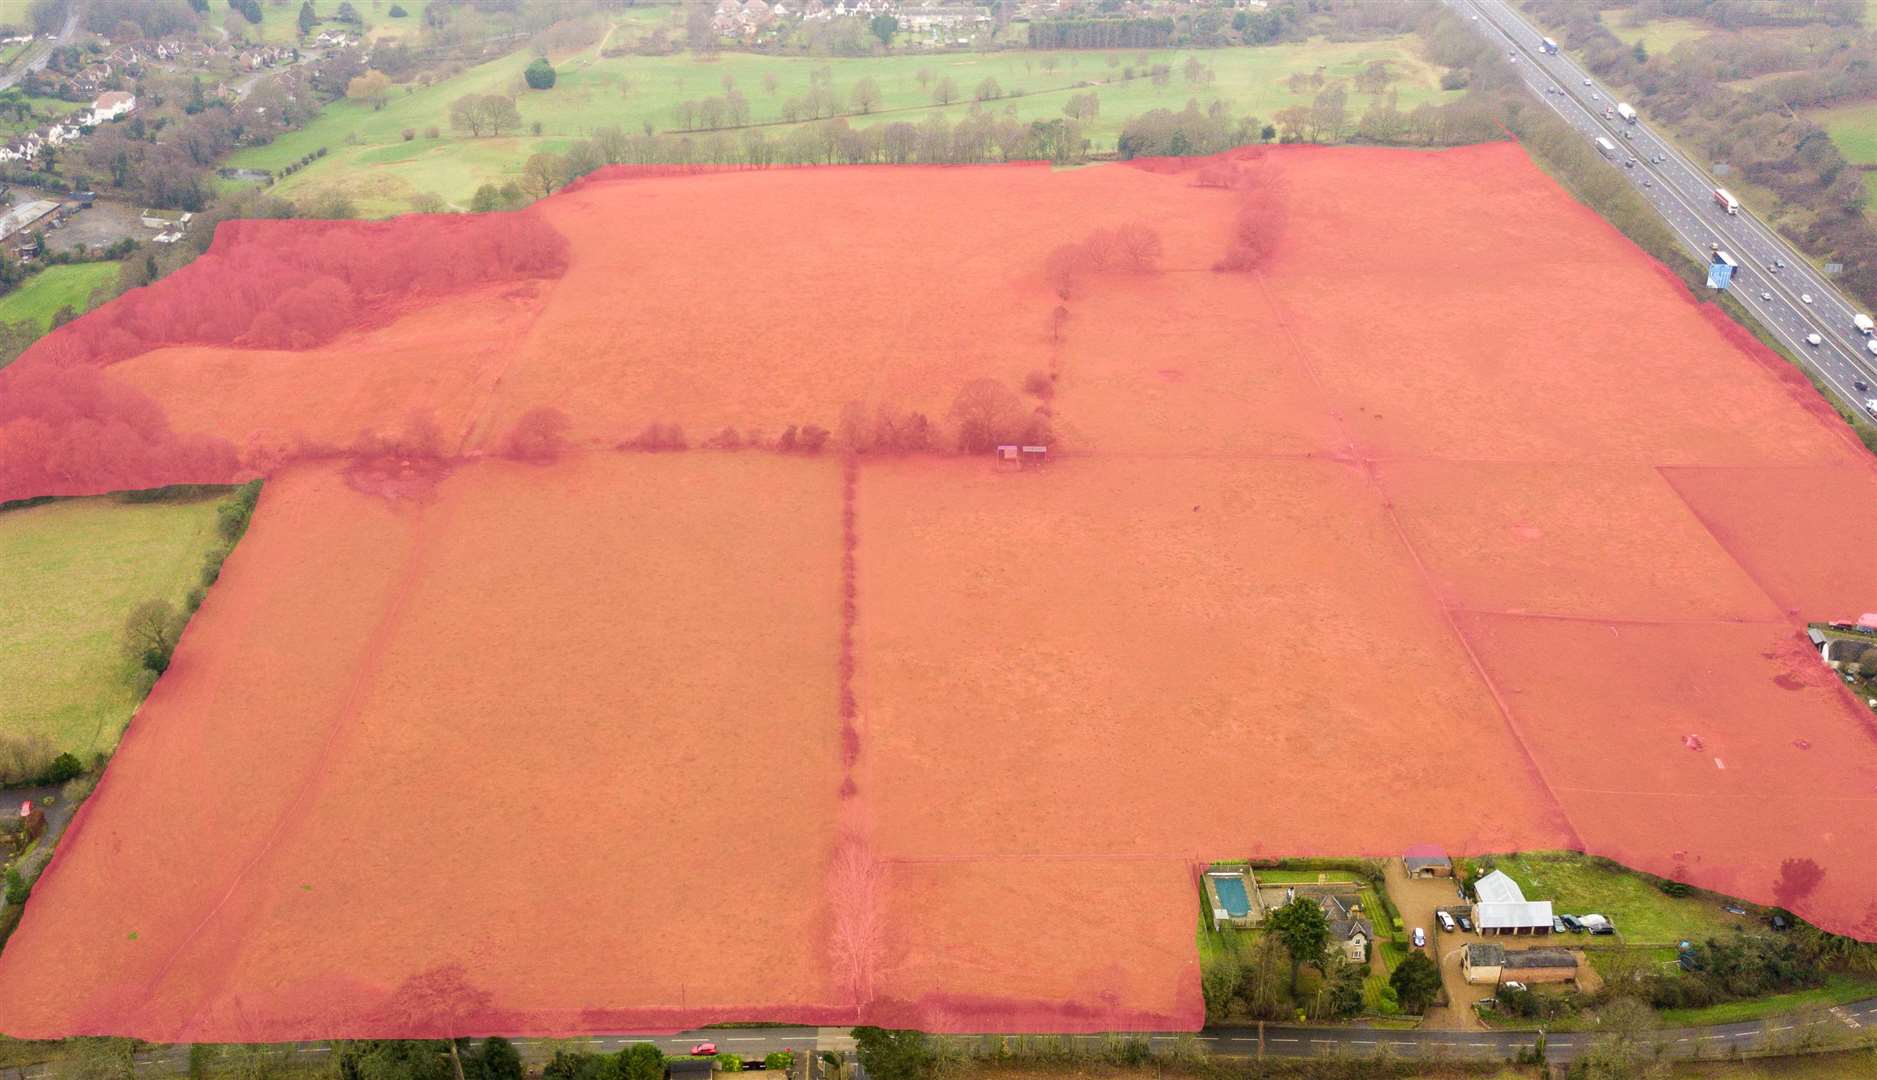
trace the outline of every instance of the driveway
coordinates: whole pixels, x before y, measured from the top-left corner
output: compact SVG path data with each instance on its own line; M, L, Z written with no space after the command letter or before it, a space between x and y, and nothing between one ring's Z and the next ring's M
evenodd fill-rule
M1428 946L1424 951L1439 962L1448 1005L1430 1007L1424 1016L1423 1027L1448 1030L1485 1030L1472 1004L1491 995L1493 987L1468 985L1461 975L1460 955L1471 935L1441 933L1434 914L1438 907L1460 903L1456 881L1449 878L1410 878L1400 858L1391 858L1385 864L1386 886L1410 933L1418 926L1428 933Z

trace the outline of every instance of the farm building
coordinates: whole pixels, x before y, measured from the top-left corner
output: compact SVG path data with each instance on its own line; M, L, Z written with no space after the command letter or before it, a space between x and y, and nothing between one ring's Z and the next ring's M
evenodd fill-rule
M1527 901L1517 883L1501 871L1496 870L1481 878L1474 886L1476 900L1473 906L1473 920L1480 934L1548 934L1552 928L1553 910L1550 901Z
M52 200L33 200L11 208L0 214L0 246L10 250L18 248L28 243L28 233L37 228L48 228L57 221L60 213L60 204Z
M146 208L139 211L140 222L145 227L170 232L185 230L193 215L186 211L150 208Z
M1465 980L1470 984L1496 985L1503 981L1514 981L1529 984L1575 981L1579 956L1570 950L1558 949L1509 950L1495 943L1477 942L1467 944L1462 959L1462 969Z

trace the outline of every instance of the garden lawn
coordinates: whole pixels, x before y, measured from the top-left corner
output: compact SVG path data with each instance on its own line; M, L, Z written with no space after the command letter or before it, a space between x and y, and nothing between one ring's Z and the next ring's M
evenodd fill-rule
M51 266L32 275L12 291L0 297L0 323L30 322L42 332L48 329L55 312L66 306L81 314L90 309L93 292L114 282L119 266L113 261Z
M1626 945L1672 945L1681 940L1700 940L1752 922L1751 918L1728 915L1715 899L1698 894L1679 898L1668 896L1644 878L1624 870L1595 863L1584 856L1571 853L1533 853L1492 857L1491 864L1516 880L1530 900L1552 900L1555 912L1572 914L1601 913L1612 920Z
M601 128L676 130L678 103L723 95L726 77L747 98L753 124L769 124L772 137L785 131L783 103L808 92L812 71L826 67L835 93L845 104L862 78L873 78L882 98L871 114L846 117L854 126L893 121L920 121L935 113L955 122L970 113L975 87L994 78L1007 96L984 106L1026 121L1059 119L1070 95L1094 90L1100 97L1100 115L1087 126L1096 149L1112 149L1126 119L1155 108L1182 109L1188 101L1224 101L1232 114L1268 121L1283 107L1309 103L1315 91L1293 94L1283 85L1290 74L1323 70L1328 79L1351 77L1375 60L1388 62L1402 110L1450 96L1438 89L1439 68L1421 56L1417 38L1357 42L1312 41L1304 44L1197 51L1080 51L919 54L847 59L724 53L714 58L625 56L602 58L596 46L557 60L558 84L547 92L525 89L520 76L532 54L518 53L473 68L431 87L397 91L381 110L346 100L333 103L304 129L231 156L229 166L276 170L324 146L329 154L274 187L282 197L307 200L332 189L349 195L364 214L385 215L409 209L409 197L427 191L464 208L479 184L514 179L530 153L559 150ZM449 103L466 94L516 93L523 125L498 137L471 138L449 130ZM1217 76L1210 82L1188 83L1179 69L1189 56L1198 56ZM948 106L933 105L929 86L949 76L963 99ZM1166 86L1155 87L1144 71L1163 62L1174 70ZM1350 93L1347 107L1352 120L1368 107L1370 96ZM763 83L771 73L779 84L772 94ZM1138 78L1122 80L1127 66L1136 67ZM432 126L441 132L435 141L423 136Z
M139 701L134 689L137 669L119 653L121 628L132 609L145 600L162 597L180 606L189 590L197 585L204 558L218 542L215 498L128 504L110 497L65 500L0 513L0 731L44 733L59 751L71 751L83 759L112 749Z

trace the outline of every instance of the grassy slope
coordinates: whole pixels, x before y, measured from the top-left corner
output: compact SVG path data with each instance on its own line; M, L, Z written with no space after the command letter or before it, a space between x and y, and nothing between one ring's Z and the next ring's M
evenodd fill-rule
M1605 869L1578 855L1526 854L1493 858L1494 866L1510 875L1531 899L1550 899L1559 913L1602 913L1614 922L1626 945L1671 945L1682 939L1699 940L1726 932L1730 927L1750 925L1752 918L1727 915L1715 901L1697 896L1671 898L1643 879L1625 872Z
M411 194L428 190L462 206L479 183L514 178L529 153L556 150L602 126L673 128L677 102L720 95L727 75L748 99L754 122L781 121L784 100L807 93L812 69L828 66L836 93L845 100L860 78L872 77L882 92L881 110L904 110L848 119L856 125L894 120L918 121L936 112L955 120L967 114L969 102L936 108L915 76L922 68L953 79L967 96L980 80L993 76L1007 92L1022 87L1027 96L999 101L992 106L1024 120L1058 118L1076 82L1114 78L1115 84L1096 87L1102 110L1090 133L1098 146L1111 146L1126 117L1155 108L1181 109L1189 99L1228 101L1233 112L1269 119L1278 109L1310 99L1284 89L1286 76L1323 67L1330 78L1351 76L1372 60L1390 61L1403 109L1441 97L1437 70L1420 56L1417 41L1405 39L1203 51L1195 54L1217 72L1215 82L1191 86L1177 72L1187 52L1149 53L1149 63L1171 63L1176 74L1167 87L1154 87L1146 77L1123 83L1103 52L910 55L856 59L776 57L728 52L711 61L686 56L601 58L596 47L557 61L559 84L548 92L517 90L528 55L522 52L479 66L437 85L398 94L379 112L347 101L334 103L304 130L232 156L230 165L274 169L324 145L330 154L274 189L286 197L307 197L333 187L353 197L368 214L401 212ZM462 138L448 131L448 103L467 93L518 92L523 132L498 138ZM774 95L764 90L763 75L774 73L781 84ZM1352 93L1348 108L1358 114L1369 99ZM1063 64L1052 73L1040 66L1047 54ZM1121 52L1122 65L1138 65L1140 53ZM429 141L421 133L434 125L443 137ZM405 128L419 132L415 142L403 142ZM527 133L536 121L543 125L540 137Z
M137 504L118 503L107 497L69 500L0 514L0 688L0 730L45 732L59 748L84 756L112 748L137 704L129 685L134 669L118 652L122 622L139 602L160 596L179 604L196 583L205 554L218 542L215 499Z
M48 328L53 315L62 307L69 306L79 313L86 311L94 291L115 281L119 266L112 261L48 267L34 274L18 287L0 298L0 322L32 322L42 331Z
M1835 1005L1877 995L1877 980L1835 972L1829 976L1822 987L1744 1001L1732 1002L1701 1008L1663 1010L1659 1015L1663 1026L1676 1027L1706 1026L1753 1020L1802 1008Z
M1808 111L1807 116L1823 126L1846 159L1855 165L1877 165L1877 102L1865 102L1826 109ZM1868 192L1866 207L1877 206L1877 172L1865 172L1863 176Z

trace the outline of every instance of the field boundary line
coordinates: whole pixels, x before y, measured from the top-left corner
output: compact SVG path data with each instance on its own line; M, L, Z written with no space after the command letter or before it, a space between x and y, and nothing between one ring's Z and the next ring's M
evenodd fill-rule
M218 916L254 871L271 854L279 840L317 790L333 759L341 737L357 717L382 664L386 646L403 618L428 551L430 535L449 515L434 503L422 513L412 530L411 546L401 570L393 580L386 605L364 646L355 670L311 767L291 800L284 806L258 849L237 872L225 891L199 922L175 947L146 985L146 1001L156 998L159 988L185 951Z
M1573 846L1584 850L1583 837L1520 728L1505 699L1434 584L1433 577L1419 551L1415 548L1371 459L1362 455L1341 415L1330 400L1319 373L1309 359L1261 271L1250 274L1254 288L1299 363L1324 401L1333 424L1346 441L1347 460L1359 465L1402 549L1406 552L1420 578L1423 593L1465 655L1477 678L1486 690L1503 723L1566 830Z

